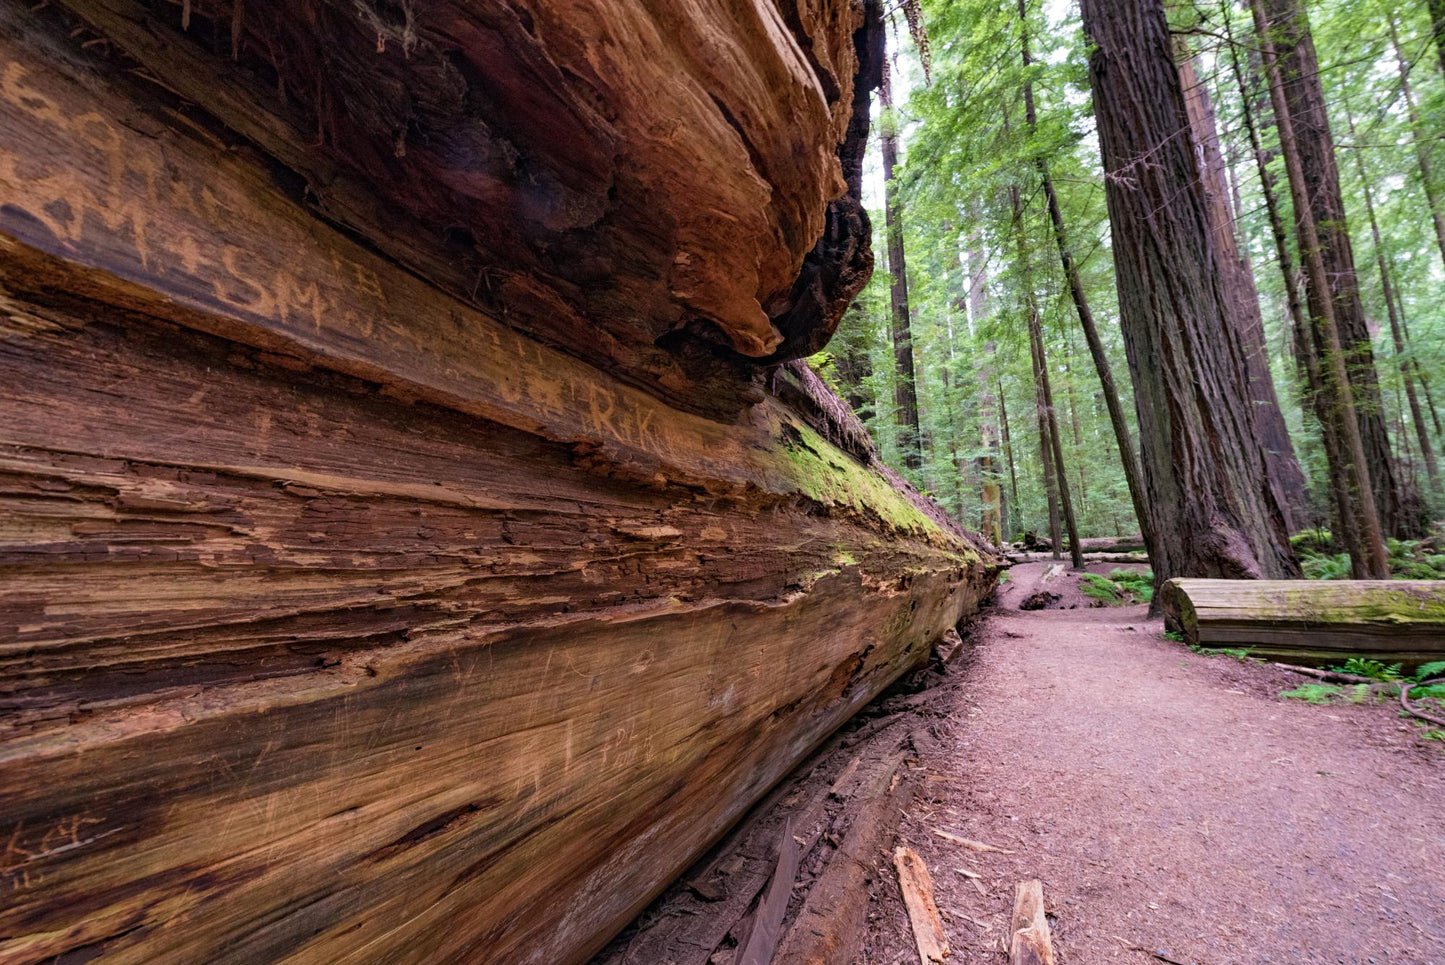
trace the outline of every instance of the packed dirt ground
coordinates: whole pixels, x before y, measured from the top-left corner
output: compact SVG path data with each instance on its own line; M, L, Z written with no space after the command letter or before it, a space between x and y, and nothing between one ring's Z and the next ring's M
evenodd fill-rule
M1167 639L1141 606L1092 608L1068 572L1041 586L1049 563L1014 566L993 608L974 630L959 671L967 677L937 729L936 754L922 762L934 778L901 823L898 835L928 862L952 948L950 962L1001 962L1015 881L1041 878L1059 963L1172 961L1182 963L1445 963L1445 745L1387 705L1311 705L1278 697L1304 679L1275 667L1224 655L1197 654ZM896 883L885 862L873 881L866 962L917 962ZM1013 854L969 852L934 833L940 830L1010 850ZM1017 604L1042 588L1061 595L1054 608L1024 613Z
M1002 965L1016 882L1039 878L1059 965L1121 962L1209 965L1272 963L1445 963L1445 742L1386 702L1311 704L1280 697L1307 680L1282 668L1227 654L1199 652L1168 639L1142 605L1096 606L1067 568L1039 562L1016 565L968 636L860 713L651 906L596 960L607 965L735 965L736 961L888 965L920 962L893 863L895 847L911 846L926 863L950 948L948 963ZM767 951L742 954L761 927L769 933ZM1022 611L1020 603L1043 592L1048 608ZM782 842L802 848L797 862L782 862ZM781 889L770 885L782 865L791 869ZM960 838L1000 850L970 851Z

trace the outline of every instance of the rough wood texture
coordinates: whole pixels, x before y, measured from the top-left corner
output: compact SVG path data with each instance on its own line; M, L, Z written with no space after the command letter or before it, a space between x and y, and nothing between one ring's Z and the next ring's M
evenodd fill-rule
M1286 509L1270 475L1253 408L1240 402L1250 398L1244 353L1237 339L1233 304L1221 266L1223 255L1210 233L1208 208L1188 127L1188 116L1178 73L1173 61L1166 13L1160 0L1081 0L1082 23L1092 44L1089 71L1103 160L1122 327L1135 394L1143 472L1154 533L1149 553L1157 581L1173 577L1286 578L1299 573L1289 543Z
M910 847L900 846L894 850L893 861L898 878L900 890L907 910L920 965L937 965L950 957L947 936L934 898L931 876L922 858Z
M0 834L0 960L407 962L577 962L599 946L826 735L910 665L989 590L994 563L873 460L860 427L801 364L732 377L743 406L711 404L701 382L661 380L646 360L653 338L610 341L608 307L627 303L644 329L690 298L631 279L616 251L585 267L618 282L592 302L552 275L497 272L498 303L457 299L439 258L407 256L437 239L416 227L434 208L402 209L429 176L453 203L464 173L434 160L412 170L338 134L356 108L342 100L323 124L326 151L345 147L365 170L318 180L295 160L314 157L286 126L266 128L254 93L193 39L155 47L211 66L209 114L167 92L195 74L122 60L172 11L118 4L109 44L57 8L0 7ZM740 126L775 133L756 157L788 156L787 190L765 206L658 189L647 216L686 220L708 205L741 204L735 232L775 274L813 245L834 177L841 120L789 65L812 57L847 77L854 54L829 41L812 46L771 7L759 7L733 64L762 101ZM571 137L577 179L521 179L555 193L558 232L600 197L617 198L616 223L637 216L637 183L667 177L636 156L650 136L674 149L734 137L684 110L676 131L639 131L636 112L599 155L597 128L576 129L579 78L537 61L477 110L533 137ZM452 8L451 30L477 17L507 17L514 33L479 31L453 59L425 46L436 26L381 28L367 38L378 71L499 70L576 40L557 24L604 31L572 3L536 3L530 31L518 5ZM774 339L736 306L773 285L718 256L688 284L735 272L739 284L698 295L743 346ZM688 98L707 87L653 31L660 68ZM826 2L799 17L849 39L855 8ZM408 134L407 155L485 153L430 129L430 139ZM341 84L356 38L341 29L324 80ZM459 217L480 232L497 202L481 187ZM318 29L370 5L318 4ZM264 25L291 15L248 1L244 23ZM591 160L610 166L618 192L585 177ZM624 33L604 57L644 58ZM572 238L554 253L610 250ZM588 118L638 103L600 99ZM195 3L196 19L241 9ZM677 224L660 244L688 250ZM241 67L255 42L241 25Z
M1445 583L1426 581L1252 581L1174 579L1160 589L1167 628L1182 633L1190 645L1246 647L1252 655L1309 664L1336 663L1354 656L1404 663L1408 668L1445 657Z
M1009 965L1054 965L1055 960L1045 910L1041 882L1035 879L1017 883L1015 891L1015 900L1010 921L1009 936Z

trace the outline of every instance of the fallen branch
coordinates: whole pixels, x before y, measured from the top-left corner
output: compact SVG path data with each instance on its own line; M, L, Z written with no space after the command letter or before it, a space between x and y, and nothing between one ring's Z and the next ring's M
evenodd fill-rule
M1351 683L1378 684L1387 682L1374 678L1290 664L1279 663L1275 665L1289 671L1319 679L1326 682L1337 683Z
M1400 682L1400 703L1406 712L1416 717L1439 726L1445 727L1445 719L1431 714L1411 704L1408 697L1410 690L1416 686L1422 686L1441 682L1445 682L1445 677L1436 677L1425 681L1409 682Z
M748 937L735 961L737 965L769 965L773 958L782 932L782 925L800 860L799 843L793 836L793 826L790 820L784 823L777 863L768 887L756 911Z
M1005 854L1015 854L1012 850L996 847L971 839L964 838L946 831L934 828L933 833L943 839L959 845L969 850L979 852L989 852Z
M943 962L949 955L947 937L934 899L932 881L926 865L918 854L907 846L900 846L894 852L894 862L904 902L909 918L921 965L932 965Z

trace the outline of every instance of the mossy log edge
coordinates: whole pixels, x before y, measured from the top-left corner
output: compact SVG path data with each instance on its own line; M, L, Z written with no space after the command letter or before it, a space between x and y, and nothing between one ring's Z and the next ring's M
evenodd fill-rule
M1413 666L1445 657L1445 581L1263 581L1177 578L1166 582L1160 590L1167 630L1178 632L1193 646L1245 648L1254 656L1318 665L1362 657Z

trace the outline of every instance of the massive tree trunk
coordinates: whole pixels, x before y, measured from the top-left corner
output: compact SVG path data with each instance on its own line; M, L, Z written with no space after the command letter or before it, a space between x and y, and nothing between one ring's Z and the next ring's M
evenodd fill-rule
M1194 59L1182 38L1176 38L1177 61L1207 205L1211 237L1219 254L1219 263L1225 274L1223 283L1232 301L1232 317L1238 326L1236 333L1242 347L1246 363L1247 385L1271 475L1281 492L1290 515L1292 529L1308 518L1307 481L1299 465L1280 406L1270 368L1260 303L1252 269L1237 245L1234 214L1230 205L1214 106L1194 67Z
M1297 0L1266 0L1265 9L1283 80L1285 99L1298 144L1311 211L1318 230L1329 289L1323 292L1306 282L1309 315L1317 319L1325 316L1324 300L1331 299L1347 355L1349 375L1356 402L1371 486L1385 532L1400 536L1415 534L1421 529L1422 515L1418 497L1397 477L1375 365L1371 337L1358 287L1345 207L1340 189L1335 148L1329 124L1317 58L1304 9ZM1300 218L1295 219L1298 242L1304 247L1298 236Z
M987 591L993 565L938 512L877 464L860 426L801 363L770 364L825 340L871 263L858 193L870 87L881 61L881 20L847 3L769 7L752 18L604 3L595 14L552 0L467 4L189 4L80 1L0 7L0 513L0 811L8 844L0 863L0 960L579 962L595 949L827 733L912 664Z
M1090 59L1090 77L1102 151L1121 314L1141 436L1141 460L1155 533L1149 551L1157 580L1186 575L1249 578L1296 576L1282 500L1271 481L1245 382L1245 361L1232 333L1237 329L1210 228L1209 216L1188 131L1188 118L1161 0L1083 0L1084 29L1095 46Z
M885 215L890 279L891 333L895 365L894 400L902 454L906 466L917 471L922 464L922 442L913 350L901 203L895 176L898 161L896 120L893 116L889 71L885 69L880 89L880 99L883 112L880 135L885 185Z

